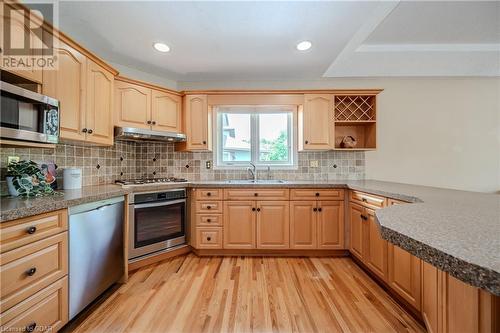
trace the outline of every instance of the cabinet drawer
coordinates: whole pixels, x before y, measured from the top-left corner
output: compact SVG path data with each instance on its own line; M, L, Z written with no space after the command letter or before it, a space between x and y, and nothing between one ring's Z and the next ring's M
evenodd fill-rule
M222 200L223 198L223 190L221 189L196 189L196 194L195 196L196 200Z
M196 201L195 204L196 212L199 213L222 213L222 201Z
M210 248L215 249L222 249L222 228L196 228L197 248L202 249Z
M290 192L290 200L311 200L316 198L320 200L344 200L344 190L340 189L291 189Z
M289 200L289 189L261 189L255 188L253 189L224 189L224 196L225 200Z
M223 215L221 214L196 214L196 226L210 227L214 227L218 226L222 227L223 225Z
M20 301L54 282L67 274L68 270L67 256L68 254L68 245L67 232L62 233L13 250L0 255L1 298L1 306L2 310L8 309Z
M357 191L351 191L350 194L350 200L353 202L358 203L366 207L375 209L385 207L386 203L386 199L383 197L378 196Z
M52 212L16 220L2 223L0 225L0 253L6 252L16 248L59 233L67 230L67 210L61 210Z
M64 277L8 310L3 312L0 316L1 328L2 331L11 331L26 332L33 331L37 332L48 331L56 332L68 322L68 278Z

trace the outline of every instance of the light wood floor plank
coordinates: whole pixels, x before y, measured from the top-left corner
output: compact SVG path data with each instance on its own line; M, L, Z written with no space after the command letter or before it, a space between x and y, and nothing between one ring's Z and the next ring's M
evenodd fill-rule
M140 269L130 275L129 282L108 292L105 297L64 329L65 332L191 332L349 332L425 332L424 328L403 309L349 258L199 257L192 254L172 258Z

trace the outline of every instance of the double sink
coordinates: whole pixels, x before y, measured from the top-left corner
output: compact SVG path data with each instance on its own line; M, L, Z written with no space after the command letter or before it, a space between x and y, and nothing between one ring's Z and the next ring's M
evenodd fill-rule
M288 182L284 180L283 180L226 180L225 183L232 184L284 184Z

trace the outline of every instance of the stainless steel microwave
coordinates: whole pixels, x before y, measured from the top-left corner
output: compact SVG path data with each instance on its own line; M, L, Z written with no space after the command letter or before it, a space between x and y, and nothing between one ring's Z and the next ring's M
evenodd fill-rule
M46 143L59 143L60 124L59 101L50 97L42 95L2 81L0 81L1 102L0 107L0 136L4 139L8 139Z

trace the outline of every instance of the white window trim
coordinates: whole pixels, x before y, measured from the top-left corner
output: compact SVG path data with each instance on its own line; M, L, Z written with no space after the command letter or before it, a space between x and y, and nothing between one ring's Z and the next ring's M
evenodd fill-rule
M298 135L297 105L269 105L272 108L283 107L283 113L289 113L288 128L289 138L288 136L289 154L291 160L291 164L282 164L279 162L258 162L259 147L258 118L255 122L256 125L251 128L251 145L258 148L251 151L251 161L249 162L231 162L231 164L222 161L222 140L223 132L218 130L222 125L222 118L221 113L228 113L227 111L222 111L218 108L226 107L225 108L233 106L233 105L223 105L217 106L213 105L213 142L215 143L213 151L213 169L217 170L246 170L252 161L256 166L257 170L267 170L268 168L272 170L298 170L298 154L297 133ZM256 109L265 107L268 105L234 105L236 107L245 107L251 110L239 111L235 110L229 113L250 113L252 118L259 113L277 113L277 110L263 111Z

